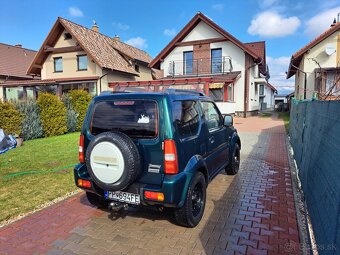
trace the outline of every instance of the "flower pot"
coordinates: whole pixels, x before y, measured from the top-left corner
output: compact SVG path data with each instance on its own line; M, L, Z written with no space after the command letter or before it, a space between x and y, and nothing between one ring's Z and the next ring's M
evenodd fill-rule
M19 147L22 146L23 142L23 138L16 138L17 146L15 147Z

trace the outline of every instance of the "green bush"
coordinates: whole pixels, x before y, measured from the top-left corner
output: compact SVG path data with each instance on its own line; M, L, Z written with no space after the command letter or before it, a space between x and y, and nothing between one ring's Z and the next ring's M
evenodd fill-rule
M21 113L17 110L13 104L6 102L1 102L0 100L0 128L3 129L6 134L18 135L19 136L21 135L22 117Z
M87 92L83 90L72 90L68 94L72 108L78 114L77 123L77 129L79 132L81 128L89 105L92 99L91 95Z
M26 102L20 102L16 104L16 106L17 110L21 113L23 117L22 122L21 135L24 139L25 140L29 140L38 138L43 136L43 132L42 125L39 113L39 108L36 101L32 100L30 100Z
M67 111L65 105L60 101L56 95L44 93L39 94L37 103L38 103L42 125L45 137L54 136L63 134L67 132Z

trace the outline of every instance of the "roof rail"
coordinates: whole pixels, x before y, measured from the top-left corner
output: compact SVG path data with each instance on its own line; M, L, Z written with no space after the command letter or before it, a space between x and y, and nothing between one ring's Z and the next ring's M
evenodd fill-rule
M204 96L206 95L202 92L197 91L193 90L180 89L176 89L170 88L168 89L166 89L166 93L171 94L192 94L200 96Z
M132 92L124 91L115 91L105 90L107 91L103 91L99 94L100 96L105 95L109 95L119 93L130 93Z

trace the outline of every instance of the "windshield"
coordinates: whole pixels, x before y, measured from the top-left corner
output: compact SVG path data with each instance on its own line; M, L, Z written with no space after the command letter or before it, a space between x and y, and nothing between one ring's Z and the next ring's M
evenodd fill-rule
M152 138L157 136L158 114L156 102L151 100L116 100L112 101L98 102L95 106L94 112L92 117L91 130L91 134L96 135L103 132L116 130L122 132L131 137L140 138Z

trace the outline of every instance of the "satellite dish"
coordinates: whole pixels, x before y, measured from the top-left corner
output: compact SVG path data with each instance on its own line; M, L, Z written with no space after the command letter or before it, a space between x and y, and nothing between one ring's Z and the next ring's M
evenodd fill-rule
M334 46L335 45L329 44L328 44L325 49L325 53L329 56L336 52L336 50Z

